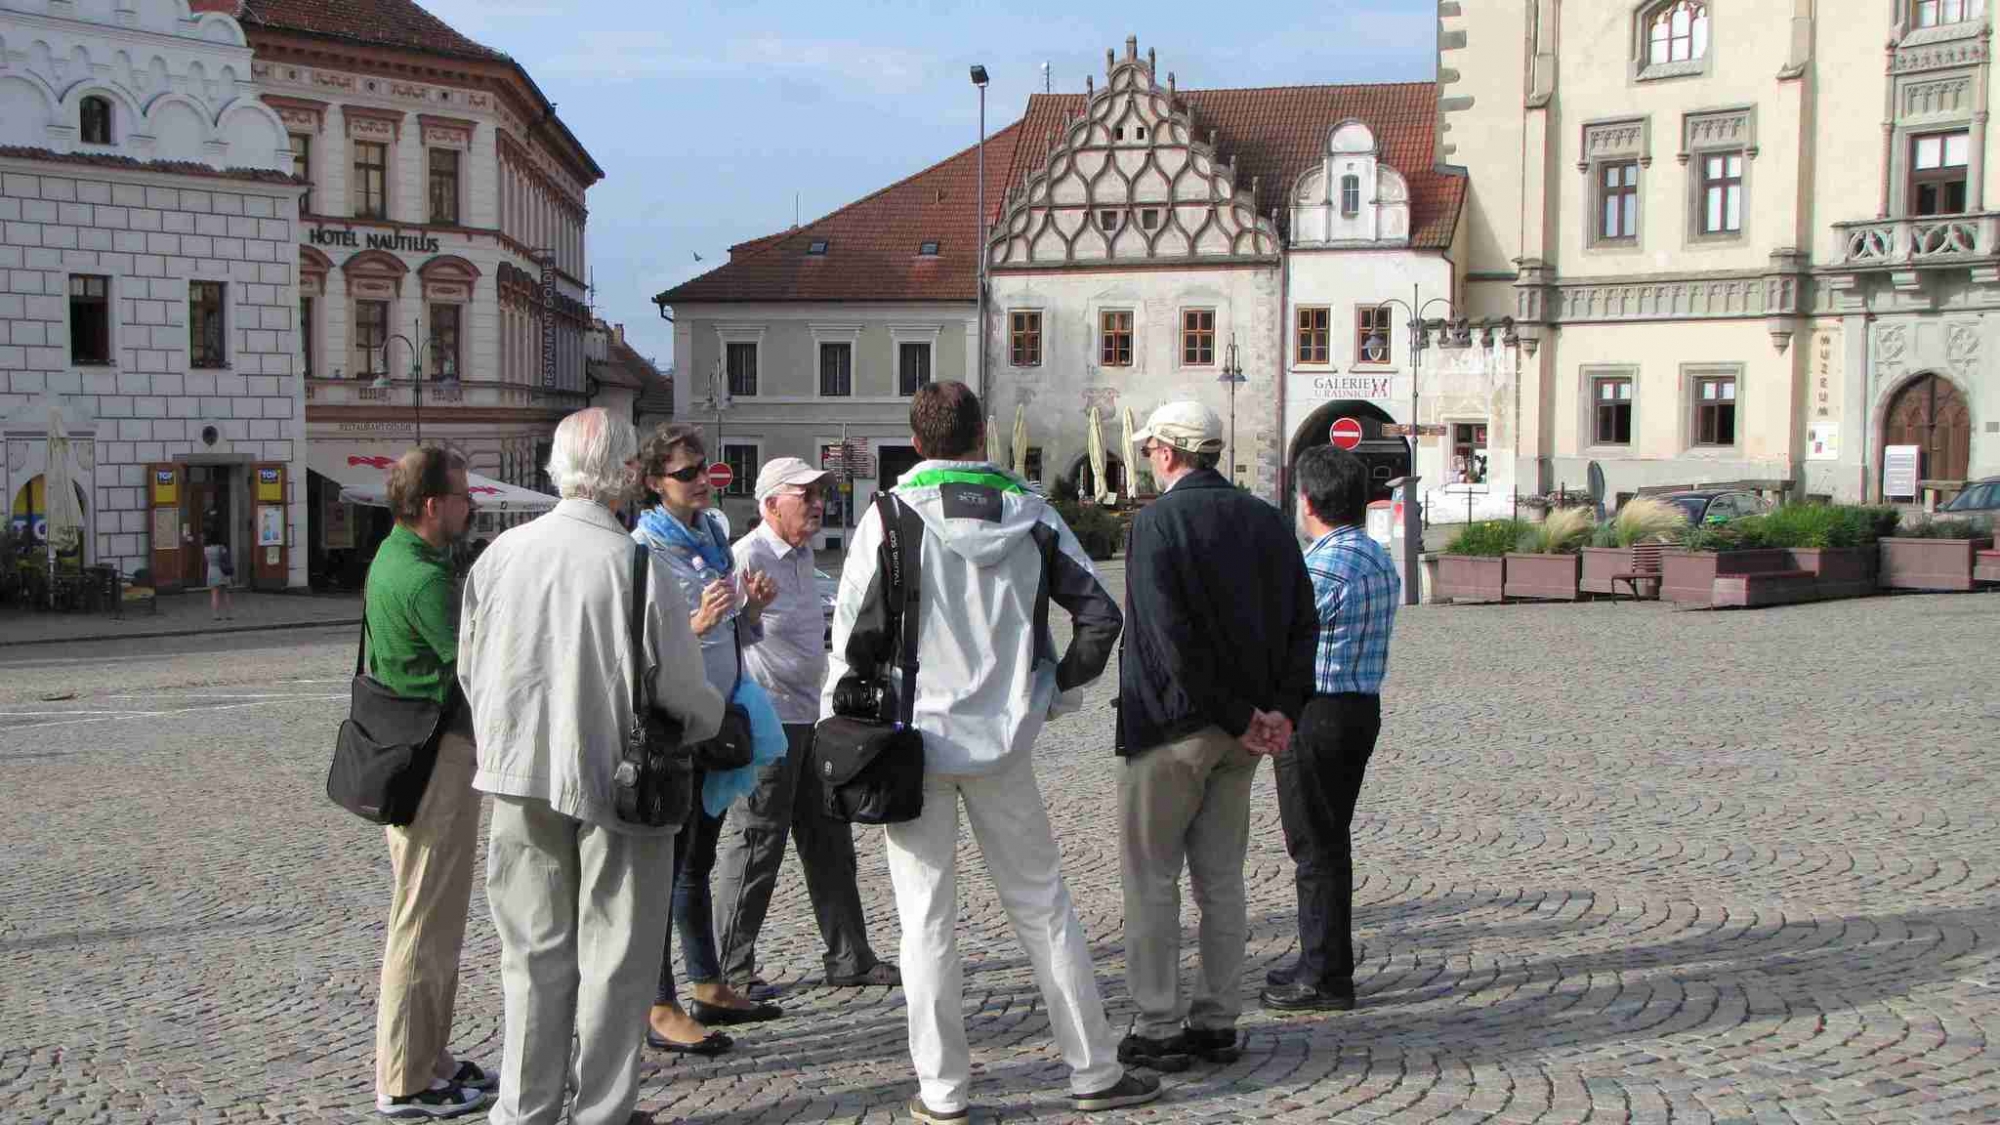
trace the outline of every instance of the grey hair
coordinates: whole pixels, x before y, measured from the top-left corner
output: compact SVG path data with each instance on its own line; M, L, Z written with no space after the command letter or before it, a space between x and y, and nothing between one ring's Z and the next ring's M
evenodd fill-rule
M568 414L556 428L547 471L562 497L609 503L625 494L632 481L628 464L638 453L637 435L630 421L595 407Z

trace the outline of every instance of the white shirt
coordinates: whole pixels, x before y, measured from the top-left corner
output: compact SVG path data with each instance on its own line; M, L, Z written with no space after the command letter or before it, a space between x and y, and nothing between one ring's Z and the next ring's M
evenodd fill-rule
M572 498L536 520L497 536L464 583L456 672L471 707L477 747L475 789L496 795L541 800L562 815L630 833L662 835L678 828L649 829L617 819L611 781L632 723L631 684L635 659L650 676L654 706L680 721L689 742L713 737L719 727L724 701L704 677L703 661L678 584L664 566L650 566L641 654L632 653L628 635L633 543L607 507Z
M763 611L761 637L752 642L749 631L744 632L743 671L769 694L783 723L812 724L819 718L821 694L828 668L825 640L826 624L817 589L813 554L809 546L795 548L781 540L767 523L761 523L733 546L738 571L762 570L778 588L775 600Z

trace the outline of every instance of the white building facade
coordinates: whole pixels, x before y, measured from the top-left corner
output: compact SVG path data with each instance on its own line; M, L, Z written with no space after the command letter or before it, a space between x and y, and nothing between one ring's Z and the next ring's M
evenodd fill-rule
M0 1L0 316L0 489L16 531L35 536L45 510L52 414L68 439L67 475L76 484L86 526L76 562L147 575L162 590L205 585L204 548L217 542L230 549L237 584L269 589L304 585L303 390L294 372L296 194L284 126L251 85L251 51L238 21L222 13L192 13L184 0L133 0L116 6Z

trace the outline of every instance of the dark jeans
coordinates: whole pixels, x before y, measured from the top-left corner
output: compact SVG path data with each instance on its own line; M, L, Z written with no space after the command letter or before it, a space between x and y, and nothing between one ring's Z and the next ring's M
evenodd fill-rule
M864 913L857 886L857 866L851 825L826 818L821 809L822 786L810 763L812 724L786 724L787 757L761 768L756 787L742 805L734 809L720 849L715 878L717 937L725 979L740 986L755 973L755 943L767 914L783 861L788 836L794 838L808 893L825 948L824 967L829 976L852 976L868 971L879 962L868 944Z
M692 777L693 797L689 817L674 841L674 879L671 891L671 923L663 955L655 1002L656 1006L677 1002L673 958L674 933L678 935L690 983L711 983L721 978L714 935L710 877L716 861L717 844L725 818L707 816L700 799L706 771L697 770Z
M1301 959L1295 980L1331 991L1351 993L1354 962L1352 913L1353 877L1350 827L1364 774L1380 730L1380 700L1378 695L1343 694L1316 696L1306 704L1290 746L1276 757L1275 768L1282 824L1289 854L1295 862Z

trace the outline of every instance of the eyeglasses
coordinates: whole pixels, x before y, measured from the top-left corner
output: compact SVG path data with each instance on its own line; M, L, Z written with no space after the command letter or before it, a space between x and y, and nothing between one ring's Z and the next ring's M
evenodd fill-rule
M705 471L705 466L698 463L678 470L664 471L661 475L682 483L691 483L700 477Z

